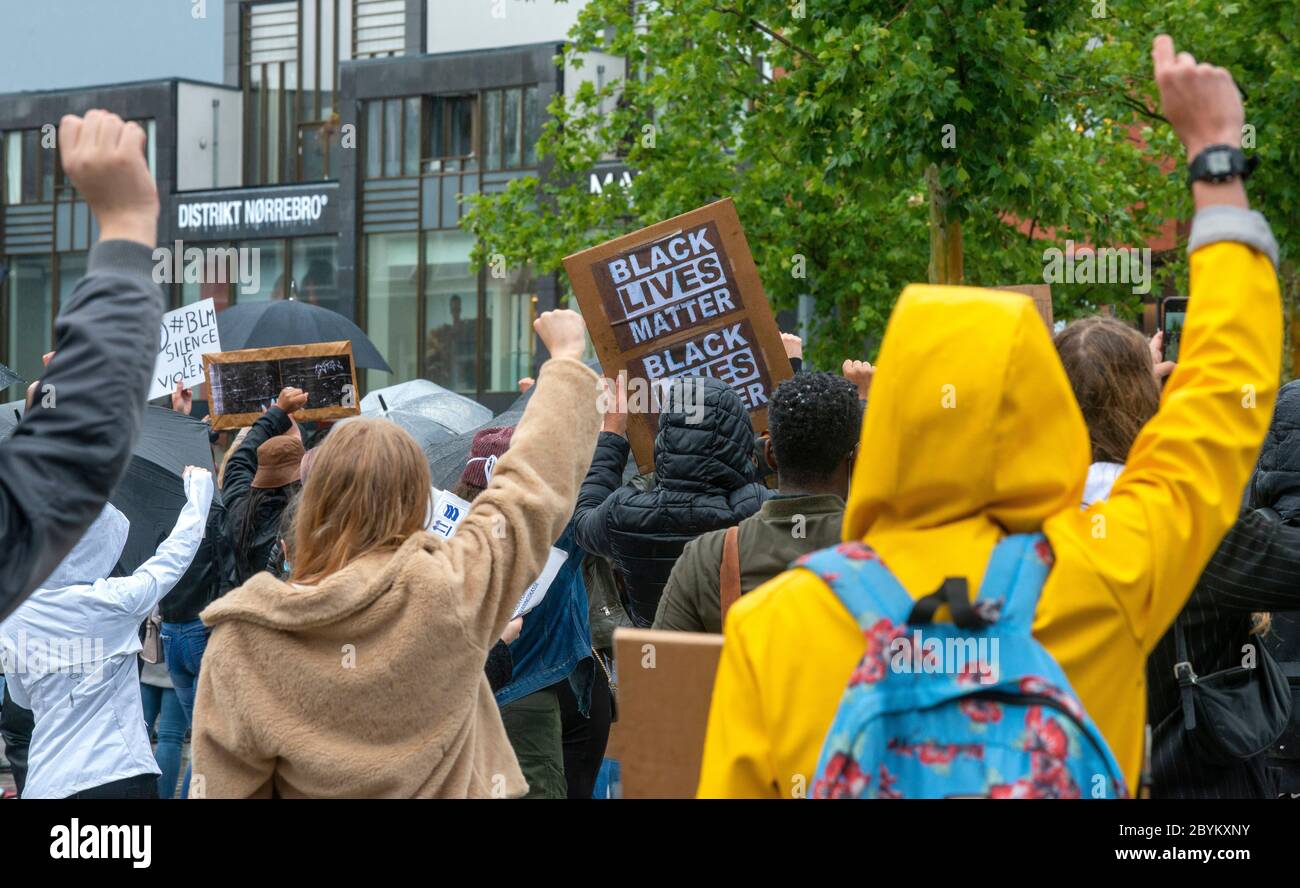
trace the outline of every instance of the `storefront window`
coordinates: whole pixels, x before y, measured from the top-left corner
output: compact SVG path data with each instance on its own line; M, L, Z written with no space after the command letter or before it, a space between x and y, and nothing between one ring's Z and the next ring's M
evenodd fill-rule
M473 395L477 392L475 361L477 353L478 275L470 269L469 257L474 242L471 234L456 230L426 232L425 237L425 333L424 337L425 377L438 384L456 391Z
M55 169L55 150L43 146L41 130L36 129L6 132L4 141L5 187L6 203L15 204L47 202L53 200Z
M296 298L305 302L345 314L336 281L338 238L334 236L296 238L291 240L292 258L292 277L296 284Z
M242 242L238 245L241 249L256 250L242 263L248 267L256 267L258 271L255 280L240 281L235 298L237 303L266 301L284 299L294 294L292 279L285 281L285 241L278 240L255 240Z
M500 278L487 274L483 339L481 362L483 376L482 385L484 391L501 392L515 390L518 379L530 374L533 356L533 333L532 324L536 311L536 280L527 268Z
M17 373L29 382L38 378L42 371L42 356L52 348L51 340L54 311L51 259L48 255L34 256L13 256L9 262L9 274L5 285L8 292L8 326L7 363ZM23 387L14 385L6 391L5 400L9 401L24 397Z
M232 304L232 289L238 285L238 279L241 273L237 252L233 261L224 257L229 254L214 252L235 249L233 244L202 244L197 246L204 250L205 257L204 278L203 282L180 282L180 305L188 305L209 298L213 298L215 311L220 313ZM209 263L207 257L218 256Z
M393 371L392 375L368 369L366 387L372 389L397 381L408 380L417 377L417 295L418 233L369 235L365 240L366 330L369 337L386 359Z
M536 160L536 143L540 135L541 119L540 97L536 86L487 91L483 94L484 110L483 143L487 169L514 169L534 164Z

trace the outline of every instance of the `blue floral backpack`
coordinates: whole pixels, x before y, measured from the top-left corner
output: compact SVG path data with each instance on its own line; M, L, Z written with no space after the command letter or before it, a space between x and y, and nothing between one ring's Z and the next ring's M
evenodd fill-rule
M1037 602L1054 559L1049 544L1041 534L1007 536L994 549L977 598L972 603L965 579L948 578L938 591L914 601L869 545L846 543L802 557L795 565L810 570L831 587L857 621L866 638L866 651L849 681L821 753L810 795L814 798L981 797L992 798L1125 798L1124 777L1102 736L1080 704L1058 663L1030 633ZM933 623L933 617L942 605L948 605L953 623Z

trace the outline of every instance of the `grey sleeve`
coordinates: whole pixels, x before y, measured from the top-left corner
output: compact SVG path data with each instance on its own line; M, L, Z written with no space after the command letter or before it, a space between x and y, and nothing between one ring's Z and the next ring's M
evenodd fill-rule
M1229 241L1241 243L1265 254L1276 268L1279 262L1278 245L1265 218L1261 213L1234 206L1216 205L1199 210L1194 216L1188 242L1189 254L1205 246L1218 242Z
M126 240L98 243L90 252L87 272L61 310L55 326L55 356L45 370L33 404L8 440L0 446L0 620L10 613L53 570L97 516L122 475L138 434L159 340L163 293L152 279L152 249Z

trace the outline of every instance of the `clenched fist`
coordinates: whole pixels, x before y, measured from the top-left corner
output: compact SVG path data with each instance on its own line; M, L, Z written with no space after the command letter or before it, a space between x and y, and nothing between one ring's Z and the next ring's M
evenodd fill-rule
M577 312L565 309L544 312L534 322L534 328L552 357L567 357L580 360L585 350L585 325L583 319Z
M156 186L148 167L145 153L146 137L144 130L137 123L125 123L115 114L96 109L88 112L83 118L72 115L63 116L59 131L59 151L65 173L92 210L99 225L101 241L120 239L135 241L151 248L155 245L159 202Z

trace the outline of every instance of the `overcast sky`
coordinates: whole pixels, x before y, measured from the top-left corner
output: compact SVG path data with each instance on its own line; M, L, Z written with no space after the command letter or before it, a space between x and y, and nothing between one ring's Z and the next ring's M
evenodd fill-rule
M0 0L0 92L58 89L173 77L219 82L223 75L224 0L206 0L205 18L193 17L199 0Z

